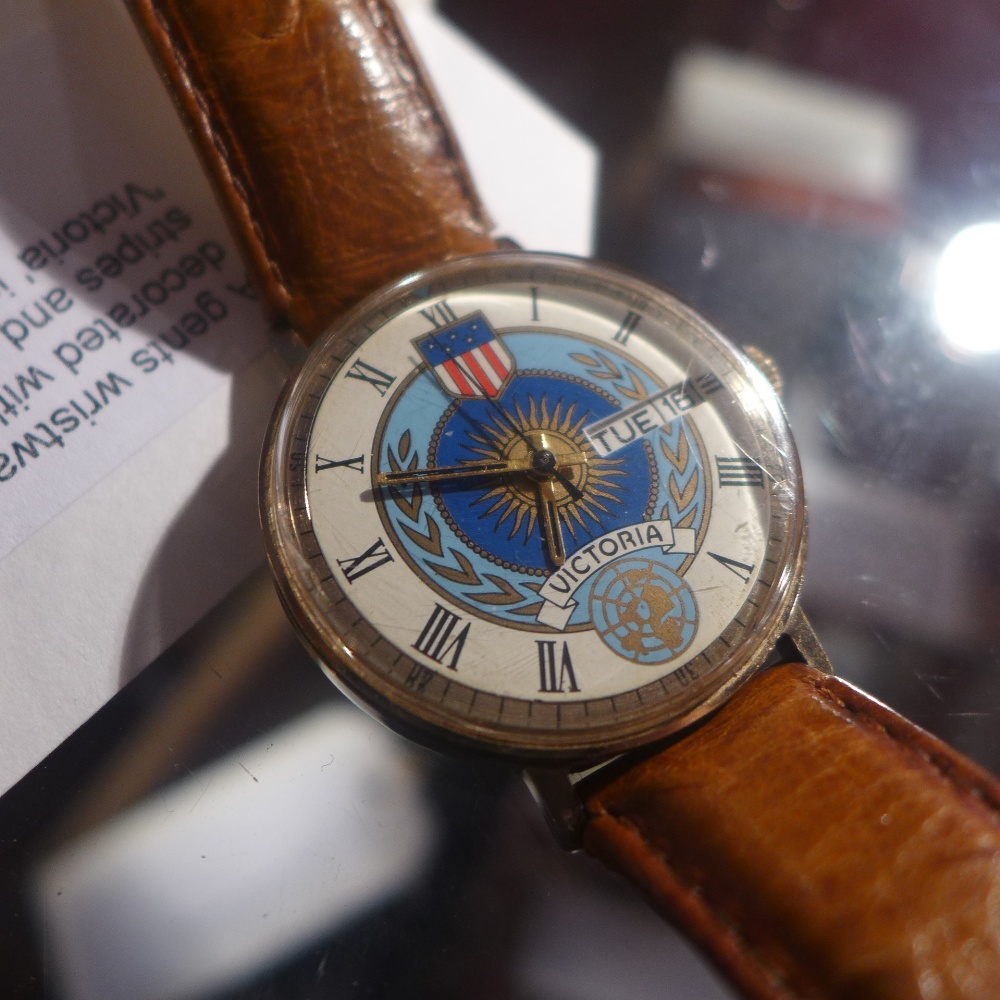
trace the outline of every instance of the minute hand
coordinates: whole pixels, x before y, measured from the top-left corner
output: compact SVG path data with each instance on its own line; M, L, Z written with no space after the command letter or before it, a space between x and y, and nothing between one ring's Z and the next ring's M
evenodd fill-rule
M461 465L378 473L375 480L379 486L487 476L507 473L528 472L533 470L532 455L521 458L501 459L466 463ZM557 456L558 466L571 466L587 464L588 458L585 453L576 451Z

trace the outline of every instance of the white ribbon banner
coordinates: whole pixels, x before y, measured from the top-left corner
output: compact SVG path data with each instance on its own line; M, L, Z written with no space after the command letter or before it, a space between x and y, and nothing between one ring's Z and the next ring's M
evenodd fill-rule
M629 553L649 548L660 548L663 553L692 554L695 550L696 531L690 528L674 528L668 519L638 523L606 533L573 553L561 568L551 575L539 591L545 602L536 619L539 623L561 630L565 628L578 604L572 598L574 593L607 564Z

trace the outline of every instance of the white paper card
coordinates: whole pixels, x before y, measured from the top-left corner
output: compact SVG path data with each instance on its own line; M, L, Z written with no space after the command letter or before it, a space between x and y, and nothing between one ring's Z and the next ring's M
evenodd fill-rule
M0 159L0 512L0 559L267 347L267 330L241 261L168 107L153 108L176 144L165 156L155 143L121 141L108 108L92 103L86 76L71 90L48 85L53 79L39 69L60 65L57 35L41 26L6 40L0 59L0 90L22 113L0 116L0 148L15 152ZM159 103L158 81L147 71L134 83L148 87L150 104Z
M0 550L0 632L6 639L0 666L0 793L13 784L246 576L263 558L256 512L256 479L260 441L286 370L267 340L266 325L245 284L244 272L189 142L121 0L0 0L0 282L0 409ZM447 107L498 230L530 248L588 253L597 160L593 149L438 16L419 6L408 13L417 43Z

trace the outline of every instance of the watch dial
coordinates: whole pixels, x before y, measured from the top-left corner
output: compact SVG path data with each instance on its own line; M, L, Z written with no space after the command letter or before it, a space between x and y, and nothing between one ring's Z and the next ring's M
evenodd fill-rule
M529 757L614 751L664 734L715 705L764 657L786 621L797 587L804 543L798 467L780 409L762 378L699 317L665 294L610 270L572 259L523 254L499 254L450 263L406 281L354 311L315 348L275 422L263 480L272 561L292 616L332 675L354 695L412 733L447 737Z

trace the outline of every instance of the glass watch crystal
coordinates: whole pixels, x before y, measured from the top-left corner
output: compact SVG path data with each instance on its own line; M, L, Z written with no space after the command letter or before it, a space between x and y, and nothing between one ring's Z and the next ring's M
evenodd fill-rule
M763 661L786 622L798 589L804 551L804 519L799 468L784 418L766 379L701 318L669 295L609 268L571 258L510 252L448 262L385 290L352 311L314 348L273 423L261 478L269 553L284 601L302 634L338 685L409 735L506 753L528 760L583 758L614 752L666 735L716 706Z

